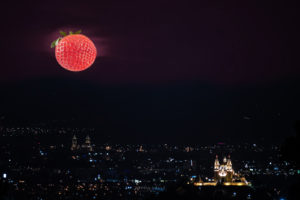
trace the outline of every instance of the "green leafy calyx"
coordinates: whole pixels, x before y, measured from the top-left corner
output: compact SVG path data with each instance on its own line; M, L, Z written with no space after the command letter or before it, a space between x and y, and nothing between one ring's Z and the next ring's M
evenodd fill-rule
M68 35L67 33L63 31L59 31L59 32L62 37L60 37L52 42L51 44L51 48L54 48L59 42L62 38ZM79 30L75 32L69 31L69 35L79 34L83 31Z

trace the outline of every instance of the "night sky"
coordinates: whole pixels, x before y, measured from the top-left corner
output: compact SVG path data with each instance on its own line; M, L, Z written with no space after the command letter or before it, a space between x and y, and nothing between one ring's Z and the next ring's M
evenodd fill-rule
M60 119L75 119L86 125L102 127L101 134L129 141L167 142L236 141L280 141L288 135L293 134L293 122L299 118L300 109L299 28L299 6L290 0L277 3L273 1L211 2L197 1L193 2L179 1L86 1L78 2L77 1L28 1L21 3L1 4L1 27L0 108L0 114L11 120L26 121ZM80 30L95 42L98 52L98 56L93 66L85 71L77 73L67 71L59 66L55 59L54 50L50 48L50 43L59 36L58 31Z

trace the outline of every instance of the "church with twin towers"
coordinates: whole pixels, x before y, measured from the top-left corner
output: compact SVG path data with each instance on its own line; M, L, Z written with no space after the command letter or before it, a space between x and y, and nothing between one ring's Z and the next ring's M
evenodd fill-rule
M214 178L216 181L217 182L232 182L233 180L234 171L232 167L232 163L229 154L227 158L225 157L224 156L223 161L221 164L218 158L218 156L217 154L215 159L214 166Z
M81 145L78 144L78 140L75 134L72 139L71 151L76 151L80 150L89 151L89 152L93 151L93 146L91 142L91 139L88 134L87 137L86 135L85 142Z

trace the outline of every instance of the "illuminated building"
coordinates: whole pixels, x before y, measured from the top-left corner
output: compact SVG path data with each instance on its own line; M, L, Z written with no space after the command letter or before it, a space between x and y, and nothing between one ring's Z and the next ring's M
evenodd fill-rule
M91 140L89 136L87 135L85 139L85 143L81 145L83 146L80 146L84 149L88 150L89 151L93 151L92 145L91 144Z
M138 151L140 152L144 152L144 150L142 146L143 145L140 146Z
M245 177L241 177L240 174L234 172L231 160L229 155L227 158L225 156L221 165L220 163L217 155L216 158L214 162L214 177L213 181L207 182L205 182L200 179L199 181L195 182L194 183L195 186L215 186L219 185L228 186L249 186L252 184L246 180Z
M74 135L72 139L72 144L71 149L72 151L77 150L81 147L77 144L77 137Z
M93 146L92 148L91 140L89 136L86 136L85 141L86 142L81 145L82 146L78 145L77 141L77 137L74 135L72 139L72 143L71 148L72 151L78 150L80 149L89 151L93 151Z
M216 157L214 164L214 180L217 182L232 182L233 176L234 171L233 171L232 167L232 163L229 155L228 158L224 157L223 162L221 165L219 161L217 154Z

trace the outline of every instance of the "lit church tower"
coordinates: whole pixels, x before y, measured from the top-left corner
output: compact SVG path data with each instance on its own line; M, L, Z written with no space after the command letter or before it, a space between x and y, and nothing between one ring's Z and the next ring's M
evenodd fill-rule
M72 139L72 143L71 150L73 151L77 149L78 149L77 142L77 137L74 135Z
M227 164L226 162L227 175L225 179L226 182L232 182L233 176L232 161L231 163L230 155L228 155Z
M82 146L82 148L84 148L88 150L89 151L93 151L92 145L91 144L91 140L89 136L87 135L85 139L85 142Z
M86 144L90 145L91 144L91 140L89 136L87 135L85 139L85 144Z
M214 164L214 169L219 169L220 164L218 159L218 155L216 155L216 158Z
M214 166L214 179L216 180L217 179L220 165L218 158L218 156L217 154L215 159Z
M232 163L230 158L230 154L228 157L227 164L227 169L228 171L232 171Z

